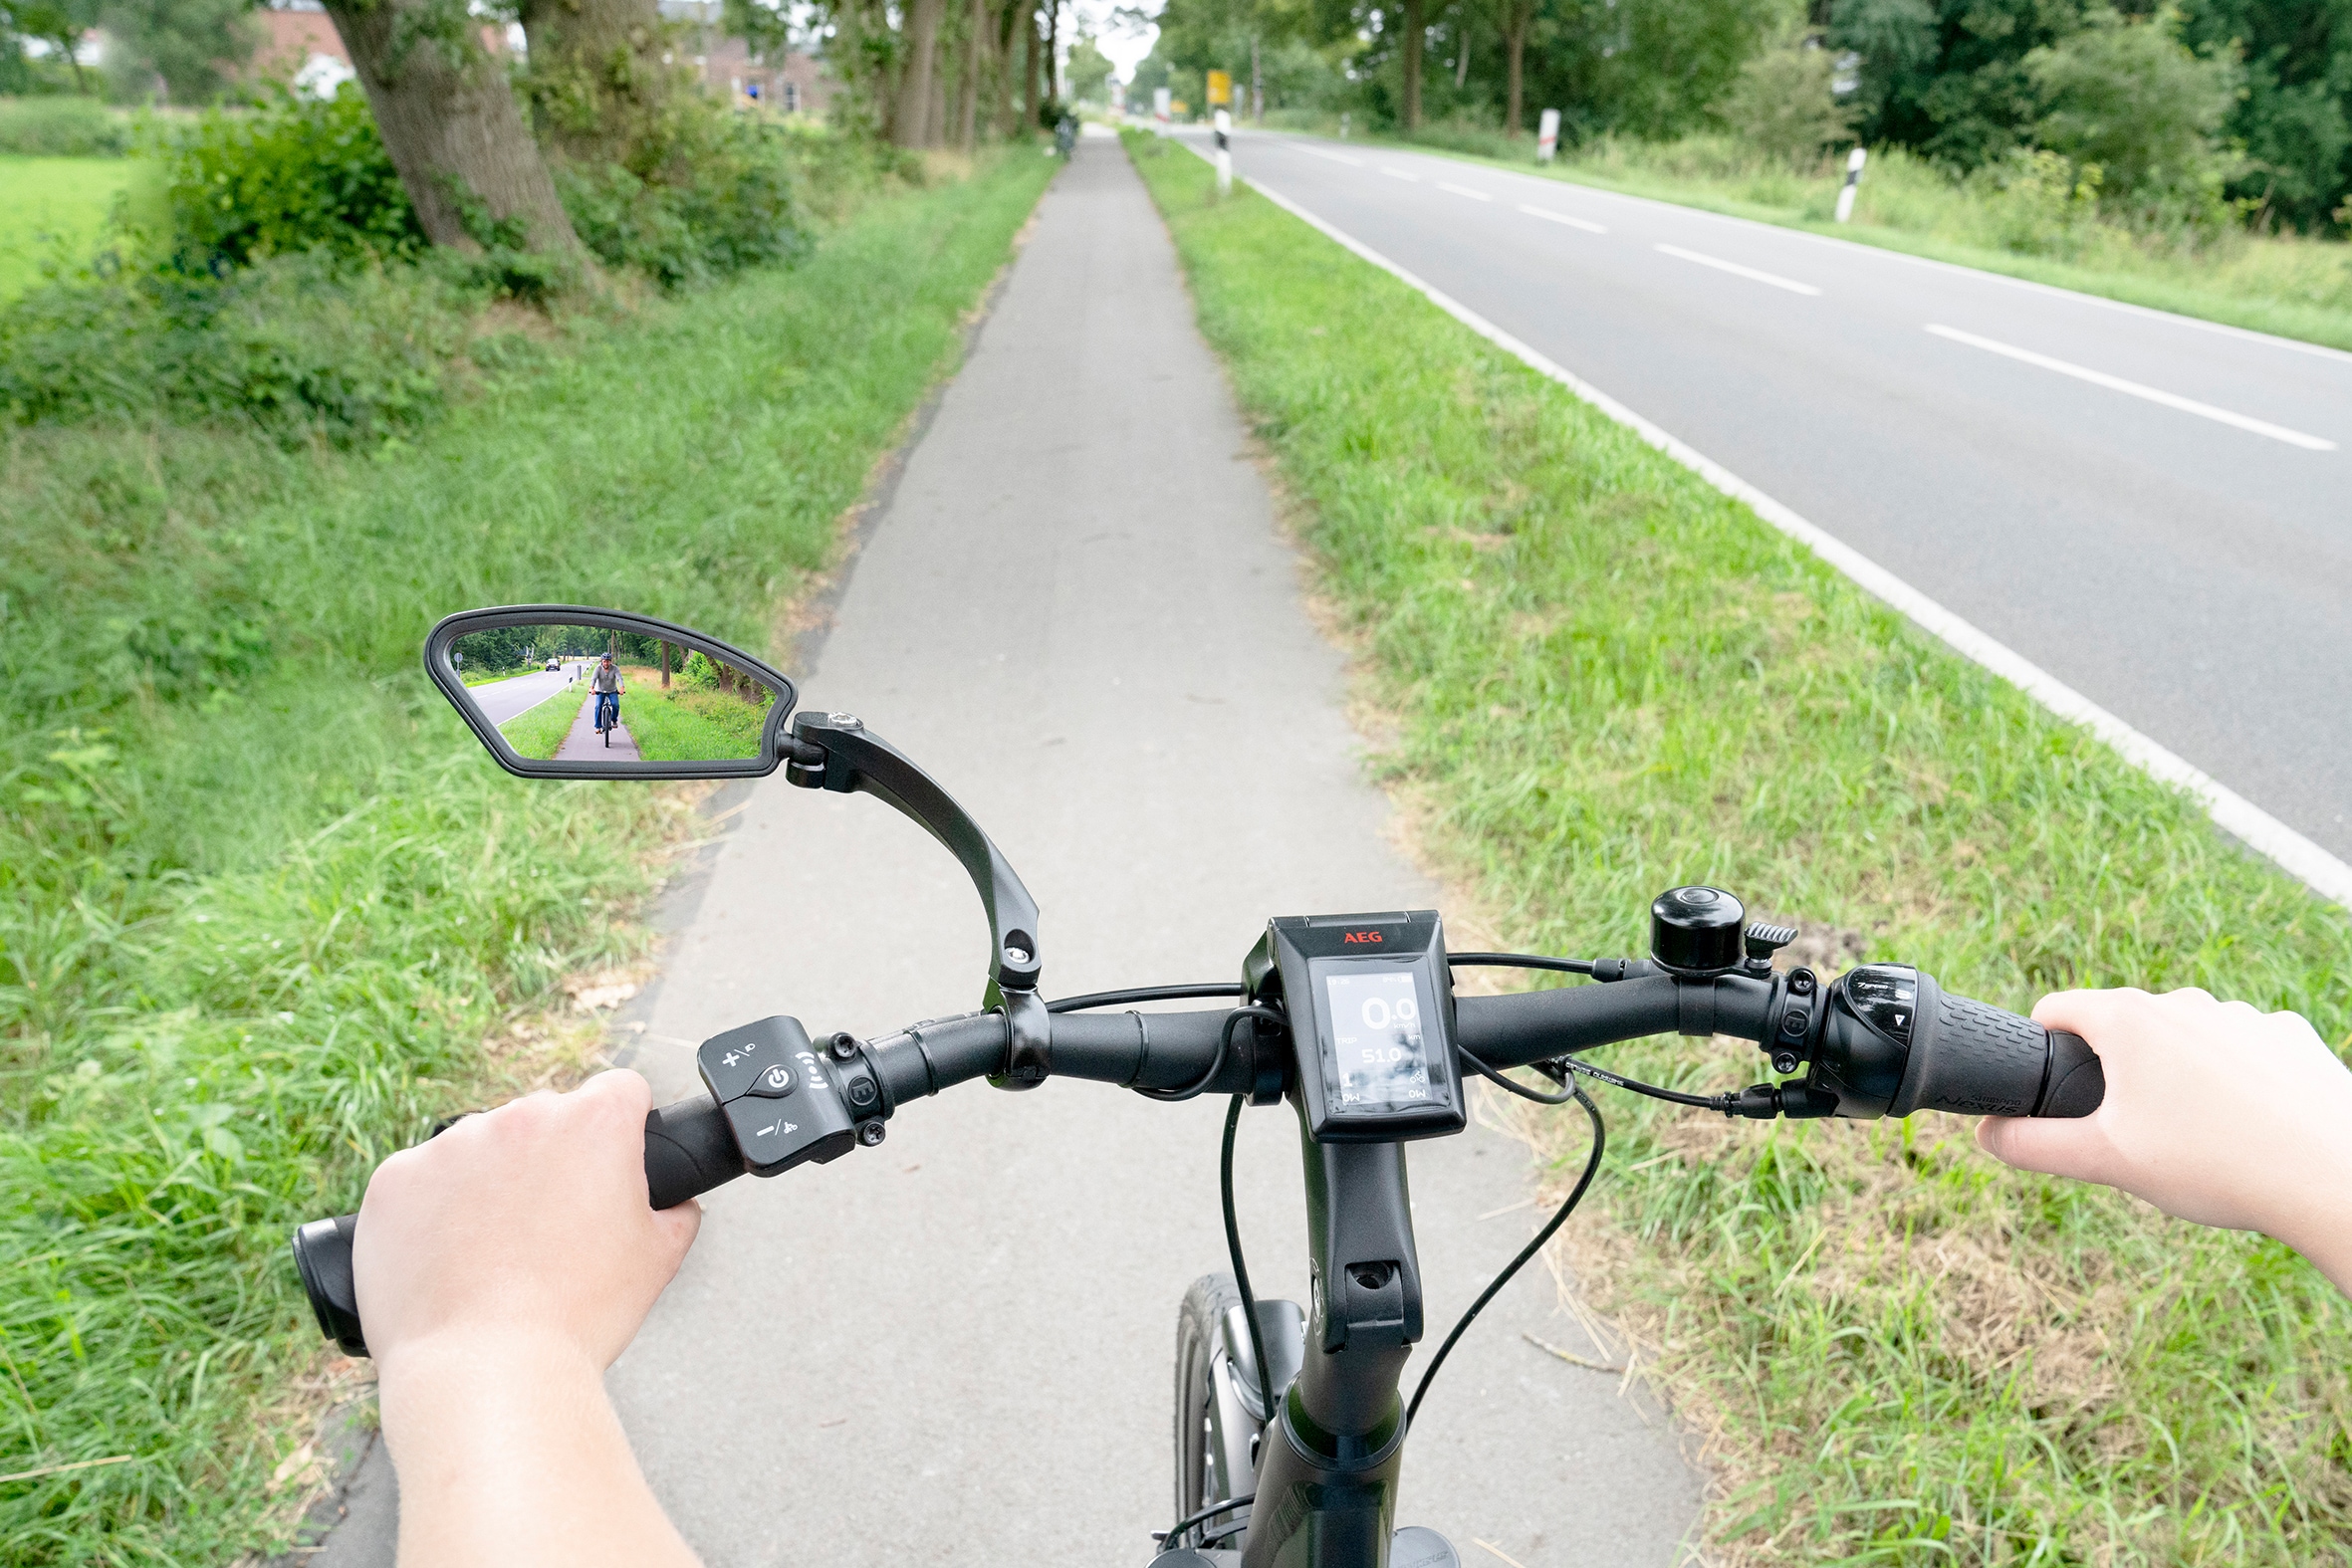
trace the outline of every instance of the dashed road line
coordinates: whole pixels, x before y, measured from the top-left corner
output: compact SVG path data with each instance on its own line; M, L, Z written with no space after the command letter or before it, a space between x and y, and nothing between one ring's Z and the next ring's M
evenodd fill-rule
M1594 234L1605 234L1609 231L1604 225L1529 204L1520 204L1518 209L1521 213Z
M1659 252L1789 292L1809 297L1819 297L1822 292L1819 288L1734 262L1664 243L1653 246Z
M1482 201L1490 201L1494 199L1489 193L1473 188L1444 181L1438 181L1438 188L1465 197Z
M2307 450L2323 452L2337 450L2335 442L2016 346L1933 323L1924 329L1932 335L2190 414L2196 415Z
M1382 166L1379 172L1409 182L1419 183L1418 176L1406 170L1390 166Z

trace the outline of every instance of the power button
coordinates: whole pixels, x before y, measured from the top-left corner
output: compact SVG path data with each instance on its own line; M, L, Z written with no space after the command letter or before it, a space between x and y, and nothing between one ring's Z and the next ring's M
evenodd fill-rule
M798 1077L795 1065L788 1061L768 1064L756 1077L747 1092L753 1096L778 1099L792 1095L797 1085Z

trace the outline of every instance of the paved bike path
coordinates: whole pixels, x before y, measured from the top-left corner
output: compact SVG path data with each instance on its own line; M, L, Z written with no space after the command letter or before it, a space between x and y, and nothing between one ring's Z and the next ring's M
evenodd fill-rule
M858 559L803 701L852 712L932 770L996 837L1039 900L1048 993L1231 977L1270 915L1430 905L1437 895L1384 838L1385 804L1360 774L1338 656L1314 631L1221 371L1196 332L1166 233L1119 147L1089 140L1044 200L1028 245ZM1195 1275L1226 1266L1215 1175L1222 1101L1166 1107L1102 1085L1057 1080L1024 1095L975 1086L901 1109L882 1148L711 1195L701 1241L610 1383L650 1481L712 1568L1009 1562L1087 1568L1146 1562L1171 1510L1171 1359L1177 1302ZM976 898L949 856L875 800L793 790L778 778L752 789L666 959L635 1057L664 1098L691 1091L694 1041L777 1010L865 1035L976 1005L989 941ZM1523 1332L1591 1355L1538 1266L1489 1309L1439 1377L1408 1450L1399 1518L1449 1533L1467 1563L1494 1562L1481 1538L1528 1568L1670 1568L1697 1513L1700 1485L1663 1419L1618 1397L1616 1379L1547 1357ZM1536 1225L1523 1146L1478 1128L1410 1151L1414 1211L1427 1285L1428 1348ZM1304 1235L1295 1122L1279 1107L1248 1113L1239 1164L1240 1222L1261 1291L1303 1297ZM323 1560L335 1568L388 1560L347 1548L348 1526Z

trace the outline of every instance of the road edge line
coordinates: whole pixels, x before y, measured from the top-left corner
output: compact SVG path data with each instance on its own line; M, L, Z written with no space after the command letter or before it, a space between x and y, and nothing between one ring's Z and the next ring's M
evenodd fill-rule
M1245 175L1240 182L1347 251L1407 285L1464 326L1594 407L1808 549L1858 585L1984 669L2019 688L2058 717L2081 725L2128 761L2158 780L2183 788L2202 801L2213 821L2323 898L2352 910L2352 867L2266 811L1784 505L1411 272L1261 183Z

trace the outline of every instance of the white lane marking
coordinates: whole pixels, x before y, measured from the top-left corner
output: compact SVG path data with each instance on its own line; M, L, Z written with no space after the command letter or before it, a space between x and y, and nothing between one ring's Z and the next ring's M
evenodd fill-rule
M1564 185L1592 196L1640 205L1654 210L1737 227L1748 233L1763 233L1836 248L1847 258L1865 258L1949 273L1967 279L2040 294L2067 302L2141 317L2170 326L2236 338L2266 346L2352 364L2352 353L2334 346L2290 338L2230 324L2211 321L2001 273L1907 253L1884 245L1762 222L1652 198L1638 196L1571 179L1521 172L1507 168L1492 170L1509 178L1548 188Z
M1666 243L1658 243L1653 248L1662 253L1803 296L1816 297L1823 292L1818 288L1747 266Z
M1587 402L1807 548L1859 585L1977 664L2021 689L2059 717L2082 725L2126 760L2198 798L2218 825L2326 898L2352 909L2352 866L1995 639L1768 495L1387 258L1258 181L1245 176L1244 183L1336 244L1412 288L1463 325Z
M1408 171L1391 166L1382 166L1380 170L1384 174L1410 182L1418 182L1418 176Z
M1362 167L1362 160L1351 156L1317 147L1301 141L1291 143L1300 150L1325 159L1350 166Z
M1491 201L1495 199L1487 192L1445 181L1438 181L1438 185L1440 189L1462 196L1482 201Z
M1520 204L1518 210L1522 213L1595 234L1604 234L1609 231L1603 225L1529 204Z
M2184 412L2189 413L2312 451L2336 451L2337 443L2036 352L1933 323L1924 329L1933 335Z

